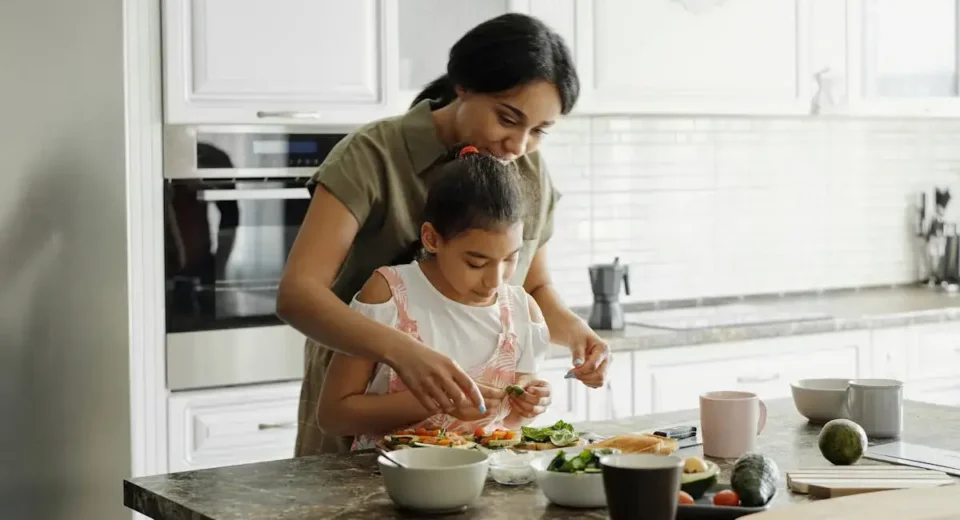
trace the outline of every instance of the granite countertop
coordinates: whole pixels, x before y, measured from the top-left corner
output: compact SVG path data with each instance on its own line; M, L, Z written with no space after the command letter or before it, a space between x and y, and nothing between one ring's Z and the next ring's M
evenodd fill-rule
M336 518L368 519L411 518L397 511L383 489L372 452L346 455L324 455L174 474L145 477L124 481L124 505L157 520L306 520ZM795 410L790 399L768 402L767 428L758 438L758 449L776 461L782 473L792 469L830 466L817 449L818 426L809 425ZM535 484L518 487L506 487L489 480L479 502L468 511L448 518L479 518L598 519L607 518L606 509L576 510L549 505ZM960 451L960 438L953 434L960 429L960 409L907 401L904 406L904 441ZM698 419L697 409L681 412L635 417L614 421L579 424L580 430L608 434L641 431ZM772 505L778 507L811 500L784 490L786 476L781 474L780 489ZM731 461L717 461L722 468L721 481L729 481ZM700 447L679 451L682 456L701 455ZM883 464L865 459L860 464Z
M895 287L829 291L820 293L709 299L695 301L628 304L624 305L626 312L638 312L731 304L743 304L765 311L784 313L825 313L829 318L704 328L688 330L677 330L629 325L620 331L598 330L598 334L610 344L612 351L634 351L723 342L782 337L795 335L902 326L960 320L960 294L952 294L916 286ZM549 351L548 357L553 358L569 356L568 350L557 347ZM589 309L575 309L584 319L589 313Z

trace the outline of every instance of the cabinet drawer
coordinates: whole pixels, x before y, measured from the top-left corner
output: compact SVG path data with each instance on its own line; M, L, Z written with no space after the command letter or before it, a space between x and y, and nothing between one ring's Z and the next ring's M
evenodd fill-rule
M908 354L909 364L908 375L910 380L923 380L960 375L960 324L944 324L914 328L915 339Z
M169 454L170 472L249 463L292 457L297 430L300 383L270 385L239 389L200 391L172 395L169 401Z
M830 377L855 378L860 376L862 348L858 342L838 341L825 348L809 348L818 342L807 340L782 339L699 347L674 355L675 359L687 359L699 357L702 361L684 362L657 361L645 363L637 362L635 399L636 403L649 402L649 412L660 412L698 408L700 393L719 390L736 390L752 392L766 399L790 396L790 382L799 378ZM637 413L644 413L643 405L637 404ZM756 350L764 350L767 354L755 354Z

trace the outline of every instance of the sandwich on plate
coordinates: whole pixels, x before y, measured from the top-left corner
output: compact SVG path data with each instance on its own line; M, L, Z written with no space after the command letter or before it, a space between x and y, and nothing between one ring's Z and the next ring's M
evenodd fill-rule
M579 434L576 433L572 425L561 420L551 426L539 428L524 426L521 429L521 435L520 442L513 447L517 450L536 451L552 450L559 448L578 446L584 444Z

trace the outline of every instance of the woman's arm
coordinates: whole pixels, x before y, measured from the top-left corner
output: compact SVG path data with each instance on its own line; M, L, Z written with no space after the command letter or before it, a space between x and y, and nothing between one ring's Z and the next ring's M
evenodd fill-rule
M584 321L567 307L554 287L547 268L545 246L542 246L535 254L524 282L524 288L537 302L548 326L551 342L569 347L572 353L574 367L567 377L575 377L585 384L595 388L603 386L609 359L609 347Z
M409 336L393 328L373 321L352 310L331 291L332 284L359 230L359 223L347 207L322 186L318 187L290 253L278 290L277 315L305 335L339 352L385 363L392 367L425 408L431 410L451 409L457 404L472 401L480 406L484 400L469 376L449 358L425 346Z

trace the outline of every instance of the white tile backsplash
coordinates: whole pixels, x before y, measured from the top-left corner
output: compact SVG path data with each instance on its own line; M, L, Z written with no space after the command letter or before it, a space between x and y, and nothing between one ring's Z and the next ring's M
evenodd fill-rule
M542 149L554 181L564 195L557 209L555 234L548 249L552 275L568 304L580 306L591 303L587 266L594 262L607 262L618 256L631 267L631 293L624 301L649 301L904 283L917 279L917 258L912 207L918 190L928 191L928 209L932 204L932 187L960 185L960 122L937 120L874 120L750 118L599 117L570 119L552 130Z

